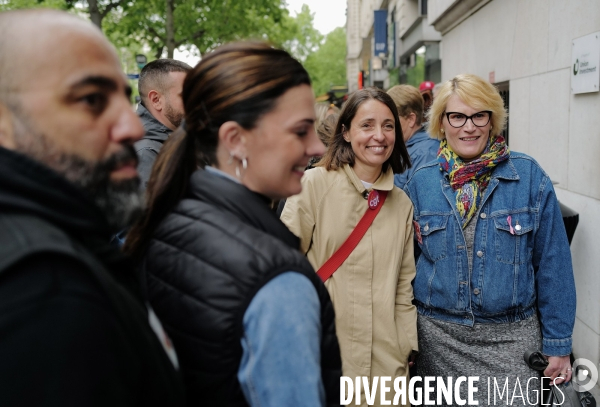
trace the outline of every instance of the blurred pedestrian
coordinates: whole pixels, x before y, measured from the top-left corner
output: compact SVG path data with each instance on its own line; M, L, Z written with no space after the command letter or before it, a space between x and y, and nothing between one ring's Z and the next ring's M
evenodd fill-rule
M427 122L428 118L427 114L433 102L434 98L433 91L435 87L435 83L431 81L423 81L419 86L419 91L420 91L424 101L424 120Z
M330 144L334 134L336 125L339 118L339 114L333 113L329 115L316 126L316 131L319 138L323 144L327 148ZM317 162L321 159L321 156L315 156L310 159L307 169L312 169Z
M315 127L317 127L328 117L333 114L339 114L341 110L331 103L319 102L315 103L316 118Z
M189 65L183 62L171 59L157 59L144 66L141 70L138 85L141 102L138 106L137 113L143 123L145 134L143 139L135 143L135 148L139 159L138 170L141 180L141 187L145 191L154 162L162 146L169 136L180 124L184 116L183 103L181 99L182 86L186 75L191 69Z
M186 78L182 94L185 111L185 124L167 142L155 164L149 184L147 213L129 234L125 248L141 259L141 267L153 307L165 323L179 354L190 405L215 406L307 406L339 405L339 388L341 365L332 305L327 291L304 256L298 250L299 242L269 209L270 201L299 193L302 187L300 181L310 157L323 154L323 146L315 134L314 98L309 77L302 65L287 53L263 43L242 42L225 45L206 55Z
M430 137L423 125L424 102L420 93L415 87L408 85L396 85L387 91L394 101L399 112L403 138L410 156L411 167L400 174L395 174L394 179L394 184L402 189L415 170L424 164L437 159L440 141Z
M178 373L176 356L156 316L144 301L130 261L118 251L108 246L108 236L127 225L142 209L133 143L143 136L143 128L130 103L130 89L115 50L95 26L65 12L42 10L0 12L0 186L0 405L5 406L184 406L184 390Z
M409 164L409 157L403 142L398 113L393 101L384 91L374 88L358 90L350 96L341 113L331 144L316 168L306 172L301 193L288 199L281 218L294 234L300 237L302 251L316 269L321 269L344 243L367 211L377 215L357 245L338 267L324 269L334 272L325 283L333 301L336 313L336 323L341 350L344 376L367 376L371 382L376 377L390 376L392 381L397 377L407 377L410 354L417 350L416 317L411 284L415 274L413 248L412 221L412 205L404 192L393 185L394 173L402 173ZM362 389L361 402L366 402Z
M528 367L523 358L526 349L541 349L551 362L544 373L558 384L571 380L570 358L576 301L570 250L556 195L549 177L532 158L524 154L511 152L500 134L506 126L506 113L502 98L492 84L474 75L459 75L443 85L431 108L429 129L432 135L442 140L438 162L429 163L416 171L405 188L414 205L415 236L421 251L414 285L415 299L419 314L418 321L420 357L416 365L420 376L478 376L481 383L510 380L508 389L527 383L526 398L536 400L540 380L528 381L532 377L539 379L538 373ZM479 404L488 404L487 387L482 385L478 395Z

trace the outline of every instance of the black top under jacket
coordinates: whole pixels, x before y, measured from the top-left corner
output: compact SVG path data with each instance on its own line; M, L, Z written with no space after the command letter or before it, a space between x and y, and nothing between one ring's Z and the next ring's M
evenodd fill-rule
M0 403L1 407L54 406L58 407L153 406L160 407L185 405L183 385L180 376L148 322L148 309L142 299L141 291L128 258L108 245L111 233L101 212L83 191L46 167L20 154L0 148Z

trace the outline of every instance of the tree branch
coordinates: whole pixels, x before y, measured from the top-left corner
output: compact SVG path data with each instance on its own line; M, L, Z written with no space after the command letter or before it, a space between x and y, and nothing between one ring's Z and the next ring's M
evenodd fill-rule
M100 13L102 19L112 10L117 7L123 4L124 2L124 0L119 0L116 2L112 2L107 5L106 6L103 12Z
M154 27L151 26L147 26L148 31L153 35L158 38L164 43L166 42L165 37L163 37L156 31Z
M204 36L206 32L205 30L199 30L190 36L186 38L179 41L176 41L176 48L183 44L190 42L196 39L198 39Z

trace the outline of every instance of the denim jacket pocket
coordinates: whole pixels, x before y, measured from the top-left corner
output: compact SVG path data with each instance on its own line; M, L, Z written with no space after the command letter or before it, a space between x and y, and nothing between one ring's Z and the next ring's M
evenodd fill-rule
M423 253L430 261L435 262L445 258L446 256L447 244L446 240L447 231L446 229L449 215L423 215L418 219L422 241L423 242L420 246Z
M535 217L529 212L503 212L502 214L494 216L495 234L495 245L497 261L508 264L522 264L528 262L531 258L532 248L528 247L531 241Z

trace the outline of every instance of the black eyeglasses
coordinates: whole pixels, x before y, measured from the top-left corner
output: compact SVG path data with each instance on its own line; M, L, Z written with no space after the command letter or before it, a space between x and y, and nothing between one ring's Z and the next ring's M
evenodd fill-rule
M462 113L456 112L445 112L445 114L449 123L452 127L459 128L465 125L469 118L475 126L480 127L484 127L490 122L492 113L491 111L481 111L469 116Z

